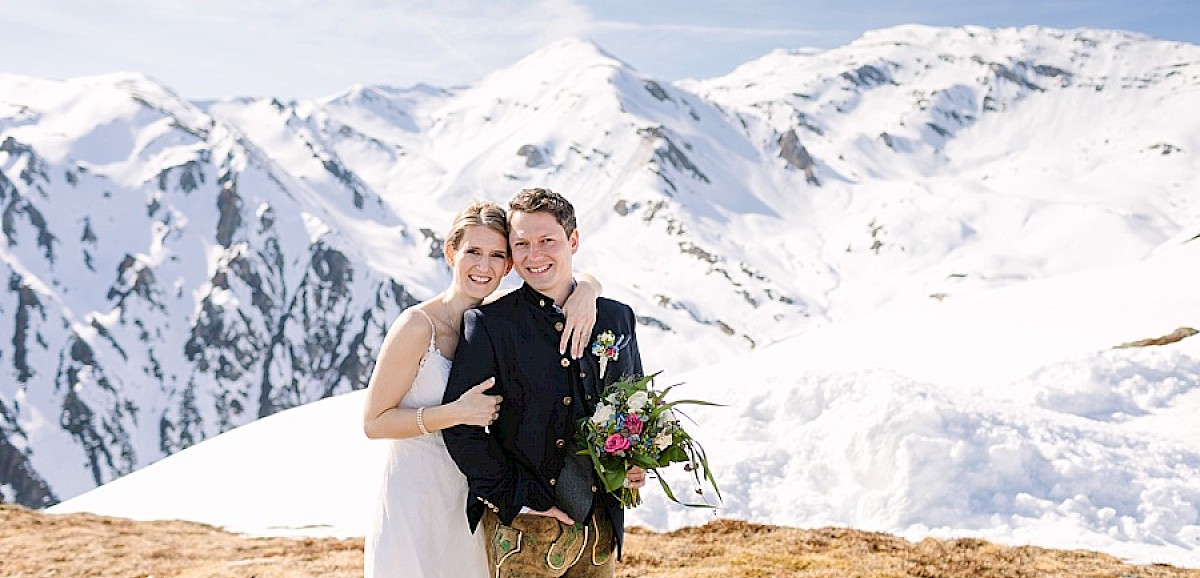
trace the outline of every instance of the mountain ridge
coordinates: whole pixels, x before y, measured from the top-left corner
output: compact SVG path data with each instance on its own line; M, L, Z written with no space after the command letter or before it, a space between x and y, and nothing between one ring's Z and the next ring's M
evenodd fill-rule
M1149 347L1120 347L1132 341L1164 335L1179 325L1200 326L1200 278L1186 268L1200 256L1200 243L1187 243L1142 262L1090 269L948 299L898 304L858 318L842 320L701 368L668 367L656 385L676 385L673 395L721 404L686 410L685 427L703 445L724 501L703 495L717 510L678 507L655 487L642 493L643 505L626 513L626 524L662 531L704 525L714 516L794 527L836 526L887 532L914 541L928 537L979 538L1012 545L1093 549L1139 563L1164 562L1199 568L1200 513L1189 506L1200 493L1200 426L1192 418L1200 408L1200 340L1195 335ZM376 499L387 444L364 438L360 422L364 391L355 391L293 408L229 431L48 509L52 513L88 512L140 519L181 519L203 522L250 535L361 536ZM679 496L696 486L679 466L657 472Z
M0 74L0 207L5 241L0 256L8 291L0 291L0 354L0 499L43 507L138 469L197 442L277 411L364 387L386 324L404 307L434 294L449 278L439 254L444 227L455 209L476 196L502 202L523 186L550 186L576 203L585 240L576 265L601 277L607 293L635 306L650 367L698 368L888 304L944 299L1116 261L1135 261L1196 234L1200 213L1194 194L1199 131L1186 106L1200 87L1198 46L1092 31L939 29L917 27L874 32L842 48L803 55L770 54L718 79L667 83L642 74L591 41L575 39L552 45L467 87L393 87L362 85L323 99L287 103L267 96L189 103L150 77L131 72L59 82ZM887 39L950 37L960 49L947 61L925 49ZM1122 63L1127 77L1083 83L1079 69L1100 61ZM784 74L798 58L811 75ZM984 58L983 52L1006 50L1013 61Z

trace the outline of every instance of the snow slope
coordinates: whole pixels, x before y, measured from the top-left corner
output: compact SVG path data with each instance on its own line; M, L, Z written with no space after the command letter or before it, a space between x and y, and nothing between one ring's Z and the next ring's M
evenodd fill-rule
M677 395L721 402L726 407L691 409L691 429L709 451L725 500L716 512L676 507L650 486L643 506L631 513L628 523L663 530L698 524L717 516L804 527L832 525L891 532L914 539L923 536L977 536L1003 543L1100 550L1137 563L1159 562L1200 569L1200 430L1200 335L1165 346L1114 349L1115 345L1200 325L1200 242L1192 241L1136 263L1103 267L980 292L974 296L894 307L811 331L760 350L705 368L665 367L661 385L683 381ZM55 507L50 512L86 511L138 518L181 518L206 522L253 534L361 535L378 476L380 446L357 431L363 395L358 391L279 413L204 442ZM667 472L676 489L688 492L682 471Z

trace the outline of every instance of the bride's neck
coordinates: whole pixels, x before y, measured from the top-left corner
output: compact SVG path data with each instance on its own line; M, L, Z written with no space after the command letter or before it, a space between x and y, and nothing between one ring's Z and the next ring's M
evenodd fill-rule
M468 296L456 293L452 290L448 290L442 294L438 300L440 302L442 311L445 314L447 322L451 322L454 326L458 326L461 322L462 317L466 310L470 309L479 305L481 301Z

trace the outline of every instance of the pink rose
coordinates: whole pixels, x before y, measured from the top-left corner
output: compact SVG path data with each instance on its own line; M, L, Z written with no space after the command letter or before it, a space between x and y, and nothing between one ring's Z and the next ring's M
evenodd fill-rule
M629 449L631 445L630 441L625 437L619 434L613 434L608 436L605 442L605 452L612 454Z
M643 431L644 423L636 414L631 414L626 419L625 426L631 434L639 434Z

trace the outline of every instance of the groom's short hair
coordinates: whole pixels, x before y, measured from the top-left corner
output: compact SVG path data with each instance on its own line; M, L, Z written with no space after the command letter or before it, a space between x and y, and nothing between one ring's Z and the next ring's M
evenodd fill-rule
M509 219L511 223L513 213L518 212L532 213L539 212L546 212L552 214L568 236L577 228L574 206L561 195L545 188L528 188L521 190L509 203Z

